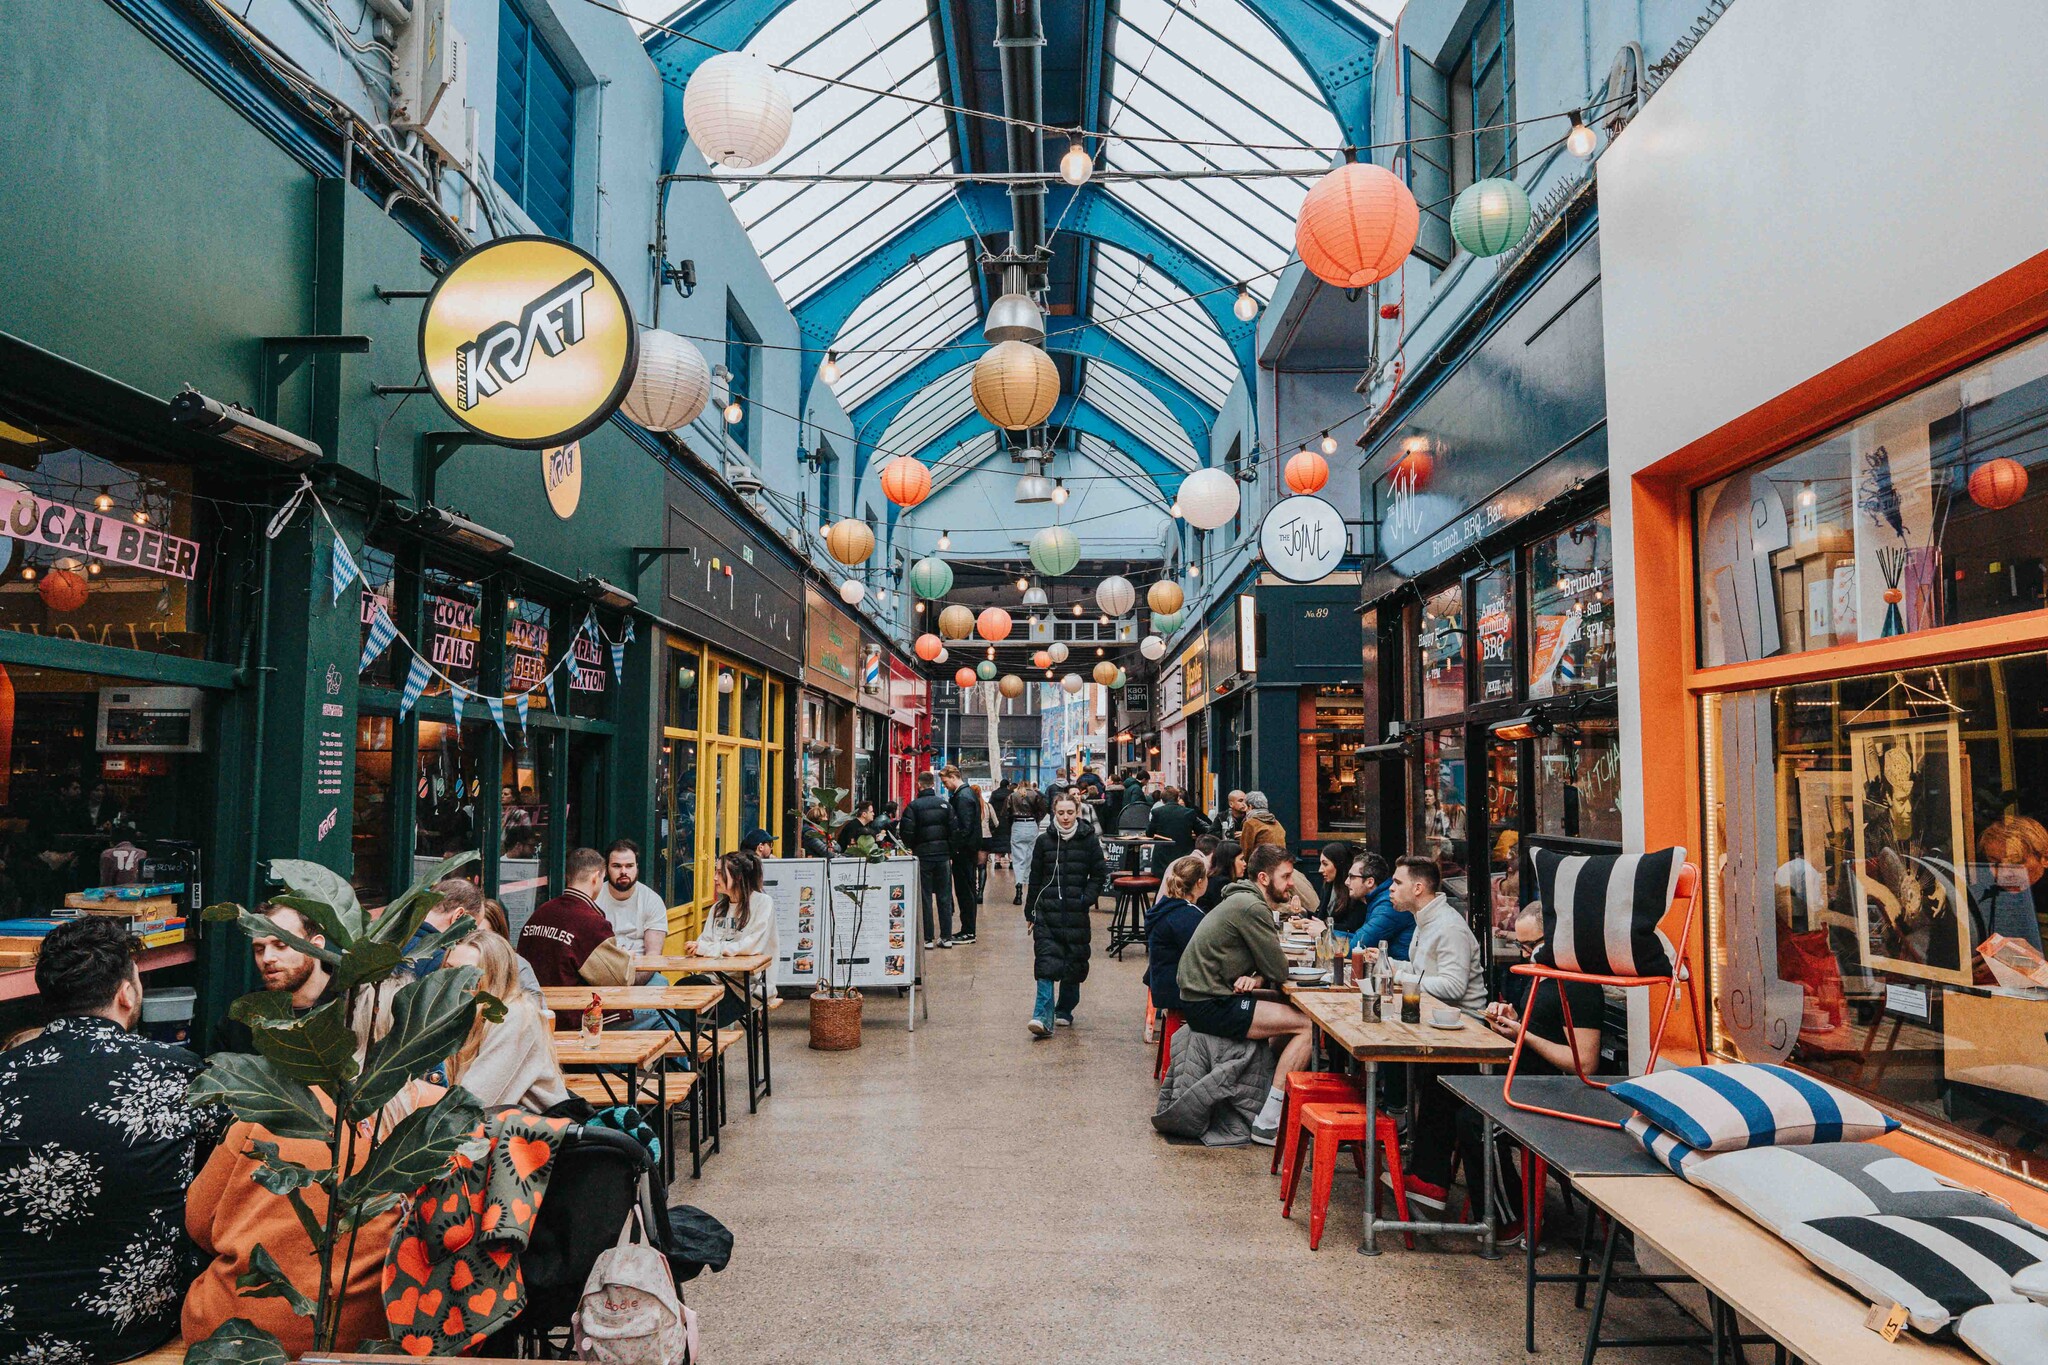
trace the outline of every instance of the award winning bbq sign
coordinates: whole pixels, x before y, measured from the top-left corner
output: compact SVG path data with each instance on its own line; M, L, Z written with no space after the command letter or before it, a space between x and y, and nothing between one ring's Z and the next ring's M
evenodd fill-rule
M637 360L637 329L621 289L599 261L566 242L544 237L513 237L492 241L461 256L432 288L420 318L420 352L427 383L448 414L471 431L507 446L538 448L564 445L594 430L616 409L632 379Z
M118 516L110 516L46 500L18 486L0 490L0 509L4 509L5 534L23 542L86 555L106 563L132 567L183 580L195 579L200 549L198 543Z

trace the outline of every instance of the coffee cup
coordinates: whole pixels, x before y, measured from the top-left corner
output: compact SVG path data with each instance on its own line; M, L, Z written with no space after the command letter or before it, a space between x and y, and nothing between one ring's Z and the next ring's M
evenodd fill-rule
M1449 1028L1458 1026L1462 1016L1458 1009L1447 1007L1434 1007L1429 1012L1429 1021L1432 1026L1439 1028Z

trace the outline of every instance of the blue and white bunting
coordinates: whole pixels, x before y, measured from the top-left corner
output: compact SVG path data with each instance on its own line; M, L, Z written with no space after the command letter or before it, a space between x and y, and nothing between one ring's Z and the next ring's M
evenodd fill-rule
M610 647L616 678L619 684L623 686L626 645L622 642L610 643Z
M344 540L337 534L332 541L330 574L331 590L331 605L338 604L344 592L360 576L360 572Z
M542 681L547 698L550 711L558 711L556 699L554 672L551 670L543 676Z
M397 628L380 602L374 609L359 666L359 673L365 670L387 649L398 634Z
M485 694L484 699L493 722L499 730L502 737L509 743L509 737L506 733L504 719L502 699L495 695Z
M630 644L634 642L636 638L634 624L632 619L628 618L625 624L623 638L625 643Z
M415 655L412 659L402 691L398 715L402 719L409 715L423 693L431 676L431 668L425 658Z
M519 723L523 733L529 731L528 718L530 705L528 692L522 691L515 695L515 704Z
M458 728L463 723L465 699L468 695L464 689L458 686L451 685L450 692L450 699L454 722Z

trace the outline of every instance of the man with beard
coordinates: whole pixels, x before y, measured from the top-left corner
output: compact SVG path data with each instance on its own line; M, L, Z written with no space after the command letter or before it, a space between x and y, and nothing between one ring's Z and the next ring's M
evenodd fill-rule
M252 939L252 954L265 990L290 992L293 1011L304 1014L325 1001L333 979L327 965L315 956L302 951L280 937L265 936ZM258 911L286 933L317 947L326 947L326 940L294 906L268 903Z
M598 907L612 927L616 941L632 956L661 955L669 930L668 908L659 894L638 878L639 846L630 839L618 839L606 851L606 883L596 899ZM654 974L641 972L638 980L644 985Z

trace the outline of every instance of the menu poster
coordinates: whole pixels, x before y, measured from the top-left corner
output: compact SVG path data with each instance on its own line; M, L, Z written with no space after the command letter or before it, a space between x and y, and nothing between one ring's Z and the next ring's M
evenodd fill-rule
M870 865L853 859L833 859L828 879L826 859L764 859L764 888L776 910L779 951L777 983L791 986L814 985L825 979L831 964L838 963L838 980L857 987L908 986L917 977L917 860L903 857ZM864 884L869 888L858 905L840 890Z

